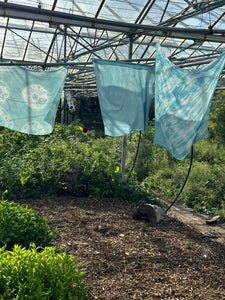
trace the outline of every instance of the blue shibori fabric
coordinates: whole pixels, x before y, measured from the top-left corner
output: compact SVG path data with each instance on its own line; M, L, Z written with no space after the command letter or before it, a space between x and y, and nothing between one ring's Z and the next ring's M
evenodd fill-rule
M102 60L100 59L93 60L98 95L100 107L104 125L105 134L111 136L124 136L137 131L146 131L148 127L148 117L150 106L154 91L154 66L150 66L124 62Z
M6 127L21 132L36 135L43 135L51 133L53 129L57 110L67 73L67 68L63 67L51 70L43 71L38 71L19 66L0 66L0 126Z
M182 69L173 64L165 55L161 47L158 44L156 48L155 83L155 128L154 143L164 146L176 159L183 160L190 151L193 144L200 140L208 137L208 119L212 98L218 81L225 64L225 53L221 54L218 58L206 66L194 70Z

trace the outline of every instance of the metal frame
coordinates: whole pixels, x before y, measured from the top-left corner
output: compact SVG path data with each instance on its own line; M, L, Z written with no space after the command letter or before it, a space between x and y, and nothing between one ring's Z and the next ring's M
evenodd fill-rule
M154 63L155 43L161 43L171 60L180 67L197 68L209 62L214 59L225 50L225 23L223 19L225 14L225 0L175 0L162 0L158 1L152 0L141 1L129 0L93 0L96 10L90 13L91 17L81 8L86 4L81 1L73 1L73 7L76 13L72 12L66 8L67 1L61 0L50 0L46 2L52 8L44 9L45 0L41 1L42 5L38 2L36 7L21 5L23 1L17 0L18 4L0 1L0 29L2 33L0 37L0 53L3 65L8 65L12 63L4 60L12 60L14 64L41 67L52 67L66 65L70 67L66 88L72 89L80 93L81 87L84 93L96 95L94 75L91 59L96 57L106 59L131 61L135 63L145 63L150 64ZM124 18L119 9L125 7L131 11L130 17L134 21L128 23ZM132 53L127 60L127 54L129 50L132 36ZM222 74L220 87L223 87L224 79ZM107 19L106 13L110 13L112 20ZM24 46L19 46L20 41ZM195 24L201 23L201 27ZM17 56L16 52L22 54Z

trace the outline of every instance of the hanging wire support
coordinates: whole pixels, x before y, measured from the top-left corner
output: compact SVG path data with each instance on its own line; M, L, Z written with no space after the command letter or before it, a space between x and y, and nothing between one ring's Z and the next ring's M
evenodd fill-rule
M139 131L139 135L137 148L135 156L133 163L133 166L132 167L129 175L128 178L129 179L132 173L135 166L135 165L137 158L139 150L140 143L141 139L141 131Z
M125 179L125 169L126 153L127 141L127 137L125 134L122 139L122 146L121 163L121 180L124 181ZM128 54L128 59L130 59L132 58L133 42L133 35L131 34L128 35L129 39L129 43Z
M191 156L190 163L187 175L183 184L179 192L173 201L165 211L165 214L167 214L167 213L171 207L172 207L179 197L183 190L185 186L189 176L191 170L193 159L193 146L192 144L191 151Z

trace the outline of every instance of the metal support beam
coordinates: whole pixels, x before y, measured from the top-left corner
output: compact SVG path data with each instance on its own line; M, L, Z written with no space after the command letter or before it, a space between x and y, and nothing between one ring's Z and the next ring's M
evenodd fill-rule
M80 27L91 28L123 33L133 34L146 35L150 36L155 35L156 31L158 36L164 36L174 38L182 38L194 40L200 40L218 42L225 42L225 30L215 30L214 29L212 33L209 29L194 29L173 27L159 26L153 26L121 22L112 21L103 19L93 18L78 15L43 9L20 5L4 2L0 2L0 16L5 17L13 17L11 18L30 20L42 22L49 23L49 25L63 25L67 27L72 26L76 26ZM220 1L221 3L225 3L225 1Z
M23 56L23 60L25 60L28 48L29 48L29 45L31 40L32 32L34 31L32 31L34 27L35 22L33 21L31 26L31 30L30 30L26 45Z
M105 2L105 0L102 0L95 15L95 17L96 19L99 15Z
M9 23L9 17L7 20L7 24L6 25L3 39L1 52L0 57L1 61L3 59L4 45L5 45L7 32Z
M205 1L203 1L197 4L193 4L192 7L195 9L188 12L180 15L174 16L170 19L169 19L162 23L162 25L167 26L173 24L177 24L177 23L196 16L201 15L212 10L223 6L224 4L225 6L225 0L214 0L216 1L212 1L212 3ZM188 2L186 0L184 1Z

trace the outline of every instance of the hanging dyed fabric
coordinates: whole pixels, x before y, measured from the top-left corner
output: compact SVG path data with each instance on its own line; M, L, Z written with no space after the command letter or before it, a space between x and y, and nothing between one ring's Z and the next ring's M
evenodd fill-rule
M67 68L63 67L52 70L42 71L31 70L27 68L19 66L0 66L0 125L21 132L36 135L43 135L51 133L53 129L58 106L67 73Z
M180 160L184 159L190 151L193 144L200 140L208 137L208 119L212 98L221 73L224 68L225 60L225 53L221 54L218 58L205 67L193 70L182 69L173 64L165 55L161 47L157 45L156 53L155 96L155 131L154 142L164 147L176 158Z
M154 91L154 66L150 66L124 62L102 60L96 59L93 61L96 78L97 89L101 112L103 120L105 134L111 136L124 136L137 131L145 131L148 127L148 117L150 106Z

